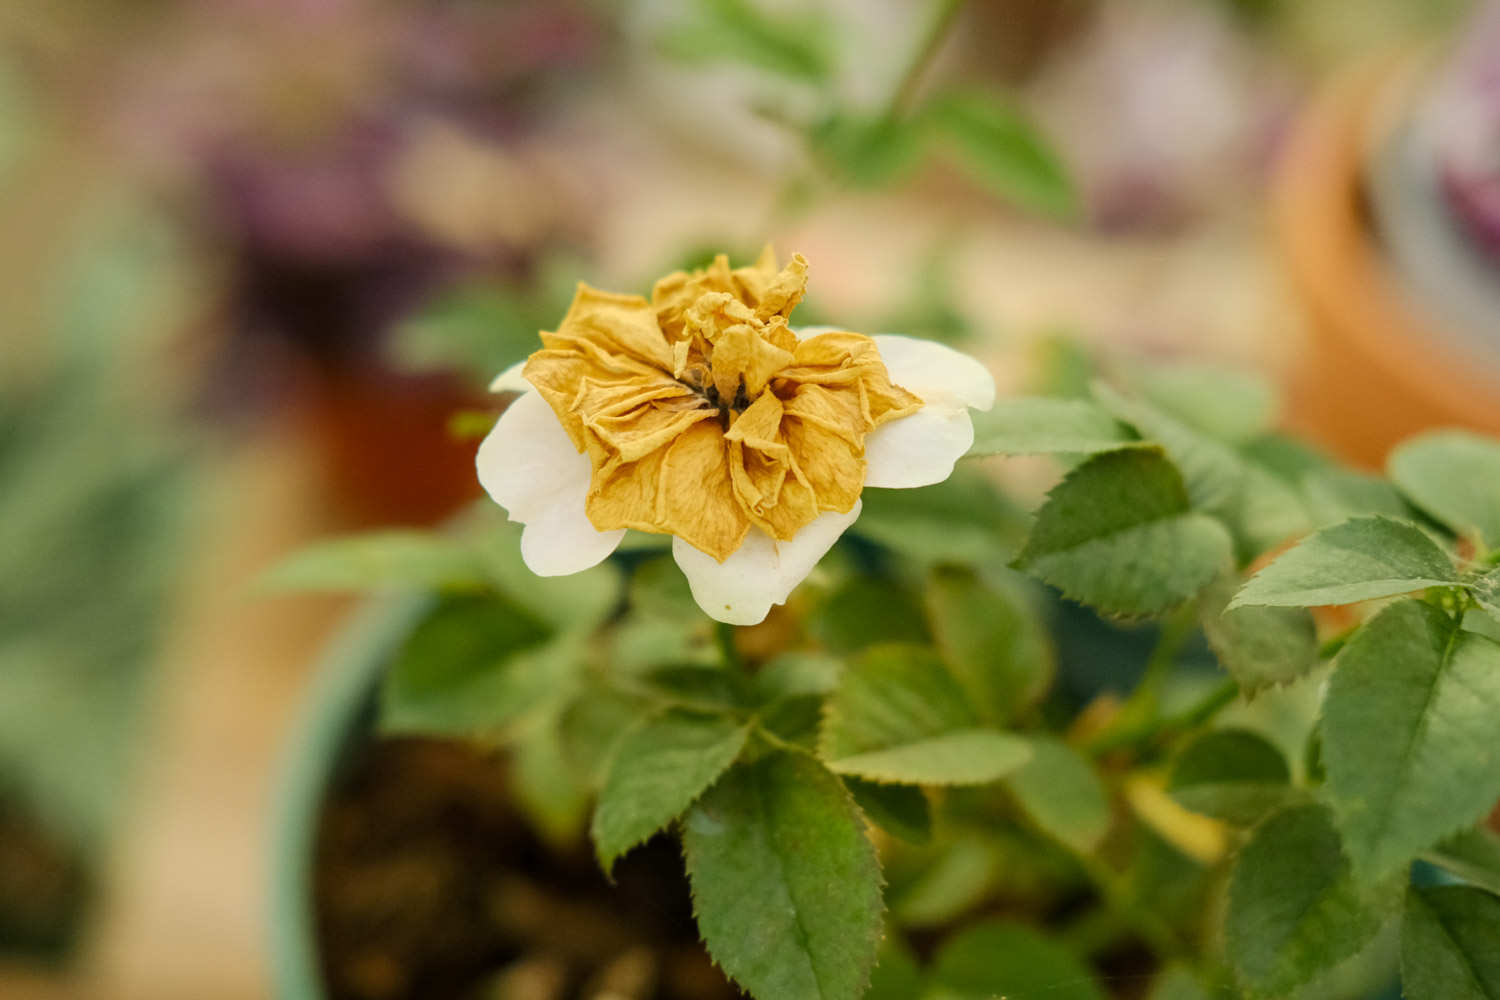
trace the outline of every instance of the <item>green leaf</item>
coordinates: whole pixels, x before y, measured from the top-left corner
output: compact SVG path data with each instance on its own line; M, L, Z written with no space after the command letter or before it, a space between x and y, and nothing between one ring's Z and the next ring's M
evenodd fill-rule
M1201 624L1210 647L1221 665L1239 684L1244 692L1253 693L1273 685L1288 683L1305 675L1319 663L1319 645L1315 623L1310 612L1303 608L1261 607L1242 607L1226 610L1238 583L1238 576L1226 574L1204 592L1201 605Z
M796 651L781 654L765 664L752 678L752 692L759 702L764 704L786 699L830 694L836 687L844 664L837 658L819 653Z
M1171 965L1165 969L1155 981L1147 1000L1214 1000L1214 994L1184 965Z
M976 439L967 454L973 456L1051 454L1092 454L1115 449L1133 438L1131 432L1098 406L1085 400L1044 397L1000 398L989 411L972 413Z
M1459 534L1477 532L1489 546L1500 545L1500 441L1462 430L1440 430L1421 435L1404 442L1391 453L1387 465L1387 473L1398 488L1420 508Z
M1299 805L1277 812L1257 827L1237 858L1230 882L1224 928L1226 954L1247 992L1256 997L1279 997L1358 952L1379 930L1399 898L1397 883L1362 891L1354 881L1329 814L1321 805Z
M1175 758L1168 780L1167 788L1172 797L1189 810L1242 826L1253 825L1270 812L1286 803L1292 792L1289 769L1279 750L1261 736L1247 730L1223 729L1202 734L1187 744Z
M966 171L999 196L1029 210L1065 217L1076 211L1076 194L1064 167L1039 131L1012 105L987 92L953 93L935 100L923 111L923 117L940 142L947 144Z
M997 780L1014 771L1031 757L1031 747L1019 737L993 730L973 728L953 731L878 750L873 750L829 760L828 767L837 773L854 775L874 781L913 784L952 785L981 784Z
M695 624L701 623L703 617L693 597L686 577L669 554L646 559L637 566L630 579L628 590L628 601L632 610L646 617L669 620L688 620Z
M1124 396L1103 383L1094 387L1095 396L1106 409L1132 425L1145 437L1158 441L1182 473L1193 508L1218 516L1231 530L1243 562L1292 537L1303 534L1312 526L1299 493L1270 469L1258 464L1225 442L1191 426L1142 399Z
M910 171L921 158L924 133L919 123L883 115L867 116L836 112L814 126L808 134L816 155L838 176L858 186L875 187L893 182Z
M931 840L932 832L931 808L925 793L921 789L904 785L882 784L855 777L845 777L844 781L855 801L867 818L886 831L913 844L925 844Z
M1451 873L1496 895L1500 895L1500 835L1484 827L1480 826L1462 832L1446 839L1433 850L1424 854L1424 858L1444 868Z
M1242 369L1197 362L1159 363L1137 368L1132 375L1132 384L1157 407L1193 428L1220 440L1233 443L1248 442L1270 431L1276 421L1279 401L1272 385L1262 375Z
M258 586L274 590L360 590L393 587L420 589L481 589L492 583L484 558L456 539L416 530L389 530L327 540L308 546L285 559L261 577Z
M1024 763L1030 752L1024 740L1001 732L976 727L977 720L966 695L932 651L916 646L889 645L873 647L849 664L826 705L819 752L834 770L876 781L921 784L966 784L993 781Z
M943 566L932 573L925 593L927 613L939 652L982 721L999 725L1013 720L1037 702L1047 692L1055 672L1055 654L1036 609L1021 588L1007 579L991 584L970 570Z
M1232 609L1244 606L1317 606L1343 604L1413 592L1434 586L1457 585L1458 579L1450 558L1424 533L1413 525L1379 516L1356 518L1316 532L1280 556L1246 582L1228 605Z
M932 987L923 1000L1075 1000L1106 1000L1088 968L1066 948L1029 927L1001 921L988 921L966 929L943 944L936 956L931 976Z
M897 746L956 730L973 727L978 721L964 693L935 654L925 647L901 645L874 646L851 661L840 676L838 686L826 703L820 746L824 758L837 758Z
M1411 1000L1500 1000L1500 897L1464 885L1427 888L1411 887L1407 893L1401 935L1401 964L1403 995Z
M483 555L489 576L505 595L540 619L559 629L591 630L610 616L620 601L623 585L621 573L615 565L605 562L584 571L564 576L540 577L525 565L520 553L521 525L501 518L499 508L492 506L483 513L488 522L483 531L478 531L471 544Z
M930 850L922 852L927 863L904 884L892 888L891 903L893 917L903 926L914 928L933 928L948 924L982 902L993 886L1000 867L999 848L992 838L970 833L954 837L944 837Z
M586 828L591 791L584 775L575 770L565 752L559 726L555 718L523 734L512 748L511 765L507 773L515 800L530 824L550 846L561 851L571 851Z
M1157 447L1130 447L1097 455L1076 468L1048 495L1016 564L1075 599L1110 615L1133 617L1160 614L1191 598L1231 562L1231 540L1222 525L1208 516L1191 512L1181 474Z
M1500 718L1500 643L1463 629L1440 608L1407 599L1385 608L1353 637L1340 654L1328 686L1321 726L1328 793L1357 874L1370 881L1399 870L1416 854L1486 814L1500 796L1500 739L1496 739L1496 720Z
M670 57L693 64L731 58L800 81L815 83L828 78L832 67L832 56L829 50L830 26L826 19L808 16L804 11L792 16L773 16L751 0L696 0L697 17L691 20L676 17L659 43Z
M1111 817L1107 792L1092 764L1070 745L1051 737L1034 737L1031 741L1031 759L1005 779L1006 786L1027 816L1039 829L1081 854L1093 852L1108 831Z
M581 662L578 644L550 638L550 630L523 611L491 596L452 597L439 604L408 636L385 673L380 690L380 726L385 732L436 733L465 736L497 735L560 692Z
M863 511L850 531L924 564L941 563L980 566L1005 564L1014 554L1027 528L1024 514L977 469L960 467L947 481L918 489L867 489L862 493Z
M1481 608L1495 619L1500 622L1500 568L1497 568L1469 582L1472 595Z
M1301 488L1315 527L1327 527L1359 516L1380 515L1399 520L1410 520L1414 512L1387 480L1346 469L1335 467L1310 471L1301 477Z
M690 811L682 824L684 850L700 931L711 955L731 978L754 997L781 1000L858 1000L867 986L881 932L881 876L876 856L847 792L837 778L814 761L799 754L779 753L730 769Z
M808 630L828 650L837 654L849 654L881 642L925 642L928 638L927 629L915 599L894 581L861 575L847 579L808 616Z
M870 986L863 1000L913 1000L920 995L923 981L922 972L915 958L906 946L892 937L887 937L880 947L877 963L872 973Z
M595 810L591 830L601 868L610 872L616 859L676 819L734 762L744 747L749 728L732 718L671 711L630 730L617 746Z

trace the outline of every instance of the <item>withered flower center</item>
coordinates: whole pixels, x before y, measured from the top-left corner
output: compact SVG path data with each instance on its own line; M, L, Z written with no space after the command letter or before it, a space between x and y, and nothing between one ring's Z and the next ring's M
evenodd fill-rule
M593 470L586 510L599 531L625 527L675 535L722 562L737 549L752 526L786 540L824 511L850 511L864 485L864 439L876 426L919 410L922 400L892 383L872 339L850 332L825 333L799 341L787 320L806 290L807 262L798 254L781 270L768 249L754 266L732 269L722 255L703 271L673 273L657 282L651 298L604 293L582 285L557 331L542 333L544 347L529 359L524 374L551 406L579 451L588 456Z

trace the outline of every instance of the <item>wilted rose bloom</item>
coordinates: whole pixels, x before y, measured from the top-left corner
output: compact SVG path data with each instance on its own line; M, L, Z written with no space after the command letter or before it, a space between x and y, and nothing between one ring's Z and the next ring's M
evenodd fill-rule
M974 440L968 408L988 409L994 402L994 379L976 360L939 344L900 336L870 336L829 328L793 330L787 320L806 290L807 262L798 255L782 270L768 250L755 265L732 270L722 255L706 270L668 275L656 284L651 298L602 292L582 285L557 331L542 333L543 349L495 379L492 390L520 392L478 451L478 475L487 492L524 528L521 545L527 566L542 576L579 572L607 558L630 528L673 536L673 553L702 609L721 623L754 625L787 596L859 515L863 487L913 488L944 481Z

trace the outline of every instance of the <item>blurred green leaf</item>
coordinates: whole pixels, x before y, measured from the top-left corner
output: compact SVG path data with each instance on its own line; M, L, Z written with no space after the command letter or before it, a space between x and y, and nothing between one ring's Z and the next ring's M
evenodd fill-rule
M863 511L850 531L924 564L943 562L959 565L1000 566L1012 557L1025 533L1025 516L977 470L960 468L946 482L918 489L867 489L862 493Z
M1242 826L1252 825L1276 808L1286 804L1291 793L1290 772L1279 750L1254 732L1238 729L1223 729L1202 734L1183 747L1174 759L1167 786L1173 798L1189 810Z
M1197 362L1158 362L1136 367L1132 374L1132 384L1157 407L1198 431L1220 440L1235 444L1248 442L1271 430L1278 416L1279 401L1275 390L1264 377L1244 369Z
M827 703L820 745L824 757L832 759L898 746L958 729L972 728L978 721L965 694L930 648L911 645L874 646L849 662Z
M882 784L847 775L844 781L855 801L867 818L885 831L911 843L922 844L929 842L932 836L932 823L931 808L925 793L921 789L904 785Z
M691 17L677 20L659 41L667 56L694 65L724 59L736 60L801 81L819 83L828 79L832 69L832 23L804 9L793 15L773 15L752 0L695 0Z
M1055 587L1066 596L1114 616L1136 617L1160 614L1191 598L1230 564L1230 539L1223 526L1213 519L1191 511L1181 474L1158 448L1128 447L1097 455L1071 471L1050 493L1015 564Z
M1398 520L1411 520L1415 512L1387 480L1353 471L1334 467L1307 472L1301 479L1301 488L1315 527L1324 528L1359 516L1380 515Z
M555 638L545 624L505 601L486 596L461 596L442 600L403 643L384 676L380 692L380 727L390 733L433 733L471 737L507 735L522 719L560 698L582 665L582 650L578 641Z
M921 157L925 132L920 123L880 115L865 116L840 112L829 116L810 130L809 137L815 155L837 176L857 186L874 187L892 183L911 171Z
M459 370L469 374L482 385L509 366L525 359L540 347L539 331L553 328L564 315L574 287L553 275L562 268L550 268L532 286L520 287L486 284L465 285L446 291L396 328L387 349L392 364L403 371L418 372Z
M1500 546L1500 441L1463 430L1444 430L1431 432L1405 441L1392 452L1387 463L1387 473L1398 488L1421 509L1459 534L1475 532L1491 547Z
M483 557L457 539L418 530L389 530L325 540L307 547L286 558L261 577L259 586L273 590L357 590L399 587L418 589L483 589L492 583Z
M1143 437L1159 442L1182 473L1194 508L1217 516L1233 533L1240 562L1245 562L1288 539L1305 533L1311 526L1302 498L1292 485L1268 469L1255 464L1229 444L1195 428L1143 398L1127 396L1102 383L1093 388L1099 403L1117 418L1133 426Z
M1093 852L1110 827L1110 808L1106 790L1093 765L1076 750L1060 740L1051 737L1037 736L1030 739L1031 759L1005 779L1006 786L1027 816L1041 830L1079 853Z
M922 972L916 960L907 947L891 936L887 936L879 949L876 966L872 973L870 985L863 1000L912 1000L920 994L923 980Z
M997 95L978 91L954 93L934 99L920 114L938 142L947 147L965 169L998 196L1026 209L1060 217L1072 216L1077 210L1076 193L1063 165L1040 132L1018 109Z
M1402 924L1401 961L1403 995L1411 1000L1500 1000L1500 897L1467 886L1443 886L1431 888L1408 888Z
M614 753L592 820L592 834L601 867L608 873L619 857L673 821L733 763L743 749L749 732L745 724L735 719L673 711L647 721L624 736Z
M732 979L753 996L783 1000L859 1000L866 987L879 942L883 904L879 864L854 805L840 781L815 761L799 754L776 753L751 764L735 766L716 783L683 820L683 845L700 931L711 955Z
M846 580L814 609L808 616L808 631L830 651L837 654L853 653L872 645L885 642L925 642L929 637L915 597L897 582L865 576L854 576Z
M1371 882L1404 869L1407 861L1452 832L1479 822L1500 798L1500 745L1494 724L1500 717L1500 643L1463 629L1444 611L1417 600L1404 600L1387 606L1354 636L1340 654L1327 688L1321 725L1328 793L1357 876Z
M972 413L976 439L967 454L971 456L1049 454L1061 453L1086 455L1114 449L1133 438L1130 431L1097 406L1085 400L1042 397L1000 398L989 411Z
M516 801L535 830L555 849L570 850L579 839L586 827L591 790L567 759L556 718L525 732L512 748L509 776Z
M1239 582L1238 575L1226 573L1203 592L1200 608L1201 626L1211 649L1225 671L1237 681L1244 692L1253 693L1273 685L1286 683L1305 675L1320 663L1320 650L1315 621L1308 609L1249 606L1226 610Z
M1328 810L1316 805L1299 805L1280 811L1259 825L1237 858L1230 883L1224 933L1228 958L1251 997L1280 997L1359 951L1380 929L1399 903L1399 884L1392 882L1366 890L1356 886Z
M1027 926L999 921L988 921L964 929L943 944L934 959L929 988L923 1000L1029 1000L1106 1000L1089 969L1065 947Z
M1447 838L1424 857L1463 879L1500 896L1500 835L1480 825Z
M842 661L836 657L810 652L788 652L775 657L756 672L752 680L754 692L763 704L789 698L826 695L834 690L843 667Z
M521 525L504 519L498 507L488 505L480 507L479 527L463 539L484 556L486 571L503 594L536 617L557 628L590 631L610 617L619 604L623 589L622 573L615 564L607 561L584 571L564 576L544 577L535 575L525 564L520 551Z
M1041 699L1050 685L1055 671L1055 658L1049 637L1040 620L1038 608L1017 582L990 583L966 568L942 567L932 573L925 593L927 610L939 651L956 680L965 690L980 720L998 725L1011 722Z

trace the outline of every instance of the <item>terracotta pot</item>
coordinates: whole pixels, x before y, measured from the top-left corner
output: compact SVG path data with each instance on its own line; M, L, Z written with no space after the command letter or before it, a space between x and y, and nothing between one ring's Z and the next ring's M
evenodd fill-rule
M1365 168L1391 80L1399 75L1400 62L1388 60L1367 64L1336 79L1296 122L1273 178L1272 205L1277 240L1310 321L1310 335L1289 392L1292 427L1354 462L1377 468L1391 447L1404 437L1433 426L1463 426L1500 436L1500 359L1477 356L1471 342L1436 323L1402 286L1373 229L1366 201Z

